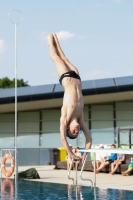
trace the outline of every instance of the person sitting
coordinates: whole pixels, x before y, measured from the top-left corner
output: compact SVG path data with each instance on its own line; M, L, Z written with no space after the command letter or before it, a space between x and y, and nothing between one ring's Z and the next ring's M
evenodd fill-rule
M105 166L107 166L112 163L117 159L117 154L115 153L111 153L111 155L108 160L106 160L103 162L101 164L97 170L96 171L97 175ZM112 143L111 148L116 148L116 146L117 145L113 144Z
M100 167L101 163L105 161L106 157L107 156L105 152L97 152L96 155L96 169L98 169ZM99 146L99 149L103 149L104 147L103 143L102 145L101 143ZM94 161L92 161L92 166L94 171Z
M114 174L116 171L119 165L124 164L125 164L125 155L123 154L118 154L117 156L117 160L116 160L112 163L111 164L111 170L110 174L114 175ZM120 149L123 147L119 146Z
M79 157L79 158L83 158L81 156L81 153L79 151L79 147L76 147L75 150L75 155ZM75 163L77 163L77 170L80 162L80 160L79 160L75 162L73 162L73 170L76 170L75 166L76 168L76 165Z
M128 165L128 169L120 174L124 175L122 176L129 176L133 175L133 163L131 163Z

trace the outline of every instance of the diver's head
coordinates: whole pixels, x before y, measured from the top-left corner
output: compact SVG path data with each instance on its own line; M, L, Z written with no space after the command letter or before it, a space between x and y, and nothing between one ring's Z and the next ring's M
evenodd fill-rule
M71 138L69 139L73 139L77 138L80 128L80 126L77 122L74 122L70 123L69 127L68 127L66 135L67 135L67 137Z
M77 138L78 134L78 131L76 134L72 134L69 129L67 129L66 134L66 136L70 138L70 139L74 139Z

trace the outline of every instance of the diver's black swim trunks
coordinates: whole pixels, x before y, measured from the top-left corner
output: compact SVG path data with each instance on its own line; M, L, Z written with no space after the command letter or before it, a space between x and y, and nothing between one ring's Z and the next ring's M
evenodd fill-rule
M62 81L64 77L70 77L75 78L81 80L80 77L76 72L71 70L72 71L65 72L67 73L62 74L59 80L60 84L62 85Z

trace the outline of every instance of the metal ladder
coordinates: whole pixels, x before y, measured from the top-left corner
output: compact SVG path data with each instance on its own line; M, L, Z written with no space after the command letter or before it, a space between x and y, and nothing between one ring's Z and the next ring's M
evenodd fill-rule
M74 184L74 178L71 178L70 175L71 170L73 162L75 163L76 167L76 178L75 183L76 187L78 183L77 176L77 164L79 164L75 161L73 160L75 159L72 159L70 165L70 167L68 171L68 179L72 180L73 182L73 186ZM80 179L86 181L90 181L91 183L91 187L93 187L93 181L90 179L83 178L82 175L84 167L87 157L87 154L82 164L81 170L80 173Z

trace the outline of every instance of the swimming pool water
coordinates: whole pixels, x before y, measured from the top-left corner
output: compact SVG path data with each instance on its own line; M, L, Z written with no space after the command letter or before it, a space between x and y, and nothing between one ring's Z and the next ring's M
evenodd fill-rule
M1 183L1 200L52 200L133 200L133 191L120 190L114 189L107 189L93 188L85 186L75 186L62 184L50 183L39 182L33 181L19 180L18 183L18 188L15 196L15 187L14 180L10 179L2 179Z

